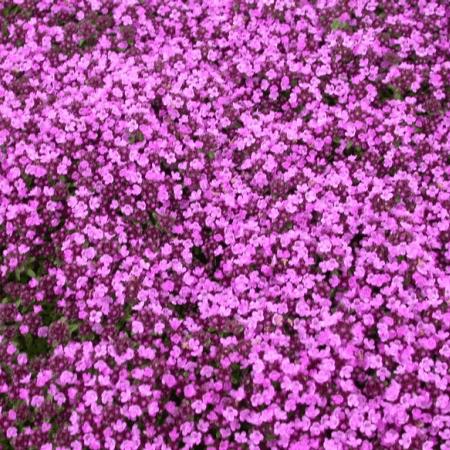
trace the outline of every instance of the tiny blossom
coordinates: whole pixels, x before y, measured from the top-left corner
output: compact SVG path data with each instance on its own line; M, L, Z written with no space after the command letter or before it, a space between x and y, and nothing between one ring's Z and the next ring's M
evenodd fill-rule
M193 385L189 385L184 388L184 395L188 398L190 398L194 396L196 392L195 387Z

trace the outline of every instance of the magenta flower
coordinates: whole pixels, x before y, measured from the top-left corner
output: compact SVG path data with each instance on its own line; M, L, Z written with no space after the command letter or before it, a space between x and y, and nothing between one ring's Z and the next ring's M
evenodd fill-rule
M450 293L449 146L447 5L441 0L410 2L315 1L203 2L119 0L57 1L5 0L0 7L0 280L0 447L10 449L295 449L449 449L449 300Z

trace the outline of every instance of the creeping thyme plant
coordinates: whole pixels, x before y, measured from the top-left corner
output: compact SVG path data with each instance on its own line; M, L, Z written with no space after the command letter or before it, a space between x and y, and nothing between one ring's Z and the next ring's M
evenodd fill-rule
M439 0L1 0L0 15L0 447L5 450L270 449L305 450L450 450L450 220L449 3Z

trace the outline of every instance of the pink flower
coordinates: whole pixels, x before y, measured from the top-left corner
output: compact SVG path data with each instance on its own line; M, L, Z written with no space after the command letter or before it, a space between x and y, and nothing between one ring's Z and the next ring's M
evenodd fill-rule
M256 445L263 441L263 434L258 431L253 431L250 435L250 439L253 444Z
M8 429L6 431L6 437L9 439L11 439L17 436L17 429L14 427L8 427Z
M164 384L170 388L174 386L176 384L176 380L174 376L170 374L164 374L162 378L162 380L163 384Z
M143 322L137 321L132 321L132 332L135 334L142 334L144 331L144 327L142 323Z
M97 393L93 390L89 390L85 393L84 397L85 403L89 406L97 402L98 397Z
M184 389L184 394L186 398L191 398L195 396L196 392L196 391L195 387L191 384L189 385L187 385Z
M386 400L393 402L394 400L395 402L398 397L400 392L401 386L395 381L393 381L386 390L385 392L385 396Z

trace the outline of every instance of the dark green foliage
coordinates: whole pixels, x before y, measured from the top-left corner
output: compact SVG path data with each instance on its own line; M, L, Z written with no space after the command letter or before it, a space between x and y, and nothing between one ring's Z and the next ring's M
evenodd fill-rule
M352 142L349 142L344 150L343 154L347 157L351 156L355 156L359 159L361 158L364 152L361 146L353 144Z
M265 435L266 441L276 441L278 437L276 437L278 436L272 433L268 433Z
M85 49L89 49L93 47L97 44L97 39L95 35L91 35L91 36L85 39L81 39L79 43L79 47L84 50Z
M219 427L216 426L212 426L210 430L210 432L211 436L218 440L221 438L220 431Z
M46 339L37 336L29 333L25 335L19 335L16 339L17 344L19 352L25 352L30 359L48 354L50 350L50 346Z
M181 405L183 398L177 394L176 390L174 389L172 389L170 393L170 395L169 400L175 403L178 407Z
M183 304L170 304L169 307L176 315L179 319L184 319L189 316L194 316L198 314L199 313L198 306L197 304L193 303L185 303Z
M377 16L385 17L384 16L386 15L383 6L379 5L378 4L374 11Z
M0 446L1 450L14 450L14 448L9 440L2 434L0 434Z
M368 330L367 335L369 338L375 341L379 341L379 338L378 329L376 325L374 325Z
M340 21L341 20L336 19L332 21L331 28L333 30L345 30L349 28L350 28L348 23Z
M149 216L149 221L151 225L156 227L159 226L159 222L157 213L154 211L152 211Z
M186 304L173 304L175 305L170 305L170 309L174 311L178 318L183 319L187 316L188 308Z
M25 174L22 177L26 185L29 190L33 189L35 186L35 177L31 175Z
M132 144L143 142L145 139L144 135L141 130L137 130L129 135L129 143Z
M207 264L208 260L203 251L200 247L194 246L192 248L192 254L195 259L202 264Z
M251 371L251 367L243 368L237 363L235 363L231 365L231 380L232 386L235 390L236 389L242 385L245 379L249 374Z
M323 98L325 103L330 106L335 106L338 102L338 98L335 96L334 96L327 94L323 94Z
M159 412L156 417L156 426L162 426L165 422L167 418L169 415L167 411L165 410L163 410Z
M69 195L74 195L76 191L76 185L74 181L69 177L65 175L64 175L60 177L60 180L66 185Z
M400 90L401 89L399 89L392 85L383 85L379 88L378 93L378 97L381 102L392 100L402 100L403 96Z
M206 450L207 448L205 444L201 443L196 445L193 447L193 450Z
M124 310L123 315L118 321L116 326L117 326L118 331L122 331L126 330L126 327L129 322L131 318L132 309L132 305L130 303L126 303L124 306Z
M219 255L214 257L211 270L211 273L214 274L219 267L222 259L222 255Z
M17 267L14 271L9 274L7 278L8 282L16 282L24 284L28 283L32 278L39 278L46 273L45 258L41 256L30 256L21 266Z
M44 326L48 326L60 319L62 316L57 306L56 302L47 302L42 305L42 311L40 312L40 316L42 320L42 322Z
M3 17L7 18L11 18L19 14L22 10L22 9L19 5L15 4L11 4L7 6L6 6L2 9L2 13Z
M357 232L352 238L349 244L350 247L353 248L358 248L361 246L361 242L364 240L365 236L362 232Z

